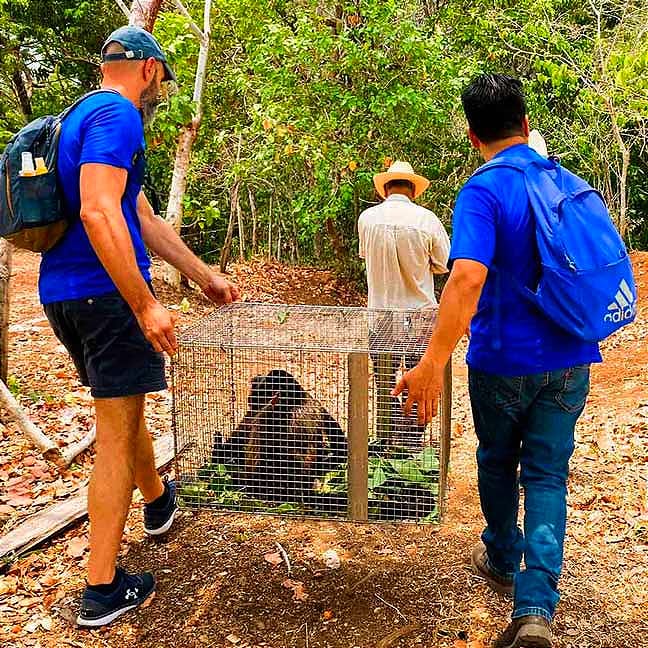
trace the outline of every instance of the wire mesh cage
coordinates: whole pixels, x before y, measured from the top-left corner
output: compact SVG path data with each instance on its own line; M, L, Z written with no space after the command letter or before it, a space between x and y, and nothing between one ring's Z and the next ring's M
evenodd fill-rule
M384 311L356 308L240 303L222 307L184 331L179 337L179 349L172 366L174 399L173 421L176 449L176 469L182 503L187 507L359 520L438 522L444 511L450 435L451 365L447 366L438 416L428 426L417 425L416 410L408 417L403 414L404 398L390 396L398 377L416 364L424 352L435 322L436 310Z

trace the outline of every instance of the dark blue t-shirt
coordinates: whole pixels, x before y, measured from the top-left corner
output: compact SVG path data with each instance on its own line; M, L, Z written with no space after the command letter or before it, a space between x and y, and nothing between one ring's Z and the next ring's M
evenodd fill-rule
M100 92L85 99L62 123L57 170L66 208L73 220L62 240L53 248L42 255L39 283L40 300L43 304L100 295L115 291L116 287L94 251L79 217L80 207L80 168L85 163L99 163L126 169L128 176L121 206L131 237L139 269L146 281L150 281L150 263L141 234L141 228L136 209L137 198L142 186L144 171L144 133L140 113L133 103L115 92Z
M476 260L487 267L497 266L499 273L489 272L471 327L471 338L466 362L473 368L487 373L514 376L545 372L602 360L596 343L584 342L564 331L516 291L510 282L512 276L525 285L535 290L539 277L540 265L535 235L535 225L522 173L511 168L494 168L468 180L458 195L453 215L453 235L450 258ZM538 156L528 145L520 144L501 151L496 157L514 156Z

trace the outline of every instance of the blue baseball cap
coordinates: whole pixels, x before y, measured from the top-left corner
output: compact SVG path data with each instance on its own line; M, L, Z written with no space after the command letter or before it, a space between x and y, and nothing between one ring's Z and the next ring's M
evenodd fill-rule
M169 65L160 46L151 33L139 27L129 25L121 27L111 33L102 47L101 54L103 61L128 60L145 60L151 57L162 62L165 73L163 81L175 81L176 77ZM124 52L107 54L106 50L109 44L114 42L118 43L124 47Z

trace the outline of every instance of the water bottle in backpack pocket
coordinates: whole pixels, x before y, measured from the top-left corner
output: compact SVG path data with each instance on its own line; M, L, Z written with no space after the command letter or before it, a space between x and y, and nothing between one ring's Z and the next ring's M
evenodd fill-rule
M113 90L99 90L86 94L60 115L37 118L21 129L10 141L0 159L0 236L9 240L17 247L39 252L50 250L61 238L69 225L69 216L65 211L57 176L58 147L62 122L81 101L98 92L117 92Z

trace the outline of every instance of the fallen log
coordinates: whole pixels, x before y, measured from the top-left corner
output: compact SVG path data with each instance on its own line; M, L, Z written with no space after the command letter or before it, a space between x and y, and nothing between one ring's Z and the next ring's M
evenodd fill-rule
M0 378L0 404L5 408L21 431L25 434L40 451L45 459L54 463L61 468L67 468L77 456L87 449L95 441L96 431L96 425L92 427L81 440L62 449L50 438L42 432L40 428L29 419L25 411L20 405L4 382Z
M95 441L96 435L96 425L93 425L83 438L77 442L69 445L62 449L61 452L62 461L66 467L70 465L77 456L83 452Z
M0 402L6 409L20 429L34 444L42 453L44 458L59 465L63 465L63 458L60 450L53 440L48 437L31 421L4 382L0 379Z
M35 514L0 539L0 565L8 564L18 557L76 521L87 515L87 496L88 488L86 485L74 495L67 499L49 506ZM175 455L173 434L169 432L153 442L156 459L156 467L160 470L164 469L173 459Z

